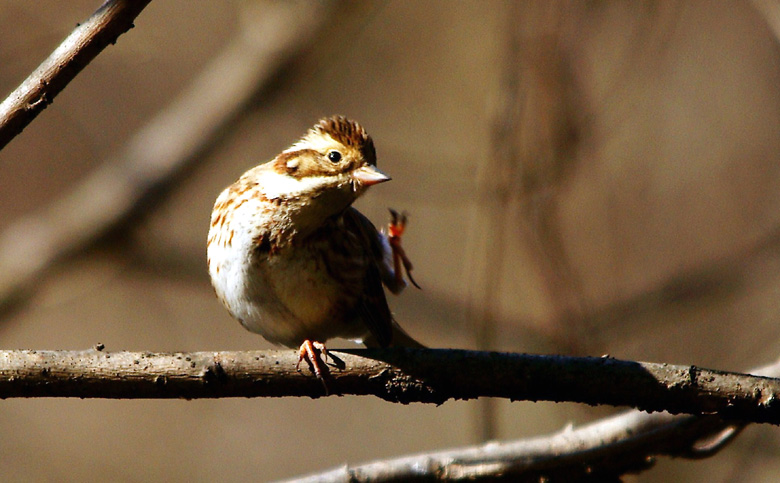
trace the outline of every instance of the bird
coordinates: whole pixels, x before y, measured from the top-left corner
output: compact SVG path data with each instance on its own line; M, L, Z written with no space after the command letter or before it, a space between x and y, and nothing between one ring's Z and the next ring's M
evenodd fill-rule
M419 289L411 274L413 267L400 242L407 223L407 213L393 210L387 232L380 230L352 205L369 187L392 179L376 167L376 150L372 139L360 124L343 116L332 116L320 120L297 141L270 161L248 170L217 197L211 216L207 247L207 264L213 287L219 300L243 327L262 336L272 343L298 349L298 370L305 359L314 375L324 382L323 366L328 354L325 342L334 337L357 340L369 347L425 347L401 328L392 316L383 287L398 295L407 285L406 278Z

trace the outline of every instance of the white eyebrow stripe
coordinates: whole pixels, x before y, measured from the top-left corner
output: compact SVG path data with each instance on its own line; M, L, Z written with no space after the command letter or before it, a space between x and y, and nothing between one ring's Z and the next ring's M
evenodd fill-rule
M333 149L343 150L342 144L336 141L329 134L319 134L315 135L308 135L288 148L283 152L292 152L305 149L310 149L321 153L325 153Z
M301 178L297 178L273 172L267 172L263 176L267 178L263 181L262 190L265 196L270 199L290 198L298 196L304 193L312 193L328 185L334 183L332 177L318 176L306 176Z

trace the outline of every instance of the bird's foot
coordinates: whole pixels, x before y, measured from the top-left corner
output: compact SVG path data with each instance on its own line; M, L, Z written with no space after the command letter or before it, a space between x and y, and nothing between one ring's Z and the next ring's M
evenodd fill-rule
M419 289L421 288L412 277L411 272L414 266L406 255L401 243L401 238L404 232L408 216L406 212L399 213L390 207L391 220L388 226L388 240L393 253L395 276L401 287L403 287L403 273L404 272L412 284ZM400 269L403 265L403 271Z
M328 395L329 391L324 378L327 370L326 361L329 356L326 348L323 343L309 340L305 340L301 345L299 349L299 358L296 366L296 370L300 371L300 365L302 361L306 360L311 370L321 382L325 390L325 394Z

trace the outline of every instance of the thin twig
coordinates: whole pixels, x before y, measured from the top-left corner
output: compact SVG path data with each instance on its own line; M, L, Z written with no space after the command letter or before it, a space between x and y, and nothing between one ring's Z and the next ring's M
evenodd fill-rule
M454 350L409 349L332 351L336 364L330 367L327 382L331 395L373 395L389 401L404 403L418 402L440 404L450 399L471 399L488 396L519 400L569 402L635 407L642 410L717 416L740 421L780 424L780 379L717 371L687 366L625 361L608 358L584 358ZM161 398L182 398L324 396L320 381L307 373L296 372L297 351L160 353L107 352L89 351L0 351L0 397Z
M43 211L26 217L9 226L0 236L0 310L9 308L30 294L35 284L52 265L91 246L96 241L142 209L148 211L150 199L160 195L178 175L197 161L205 158L204 153L222 134L227 126L255 100L256 94L266 87L284 66L313 40L322 25L327 23L330 3L283 2L269 4L234 39L176 99L135 134L116 158L108 161L89 176L70 193L48 205Z
M78 26L40 66L14 91L0 105L0 150L4 147L44 110L81 70L109 45L116 43L118 37L133 27L134 20L150 2L150 0L108 0L88 20Z

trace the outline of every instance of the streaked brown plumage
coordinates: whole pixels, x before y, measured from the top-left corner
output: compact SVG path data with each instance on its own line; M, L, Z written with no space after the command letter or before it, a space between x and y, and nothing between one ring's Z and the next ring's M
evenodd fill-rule
M406 217L394 213L389 236L377 231L373 224L350 205L370 186L390 179L376 169L376 154L373 141L360 125L343 117L337 116L321 120L299 141L269 162L251 169L220 194L214 206L208 240L208 267L216 294L232 315L247 329L262 335L271 342L301 349L301 356L307 358L321 378L315 350L332 337L359 339L369 346L407 345L419 346L392 318L382 285L397 294L407 285L402 272L410 273L411 267L399 243Z

